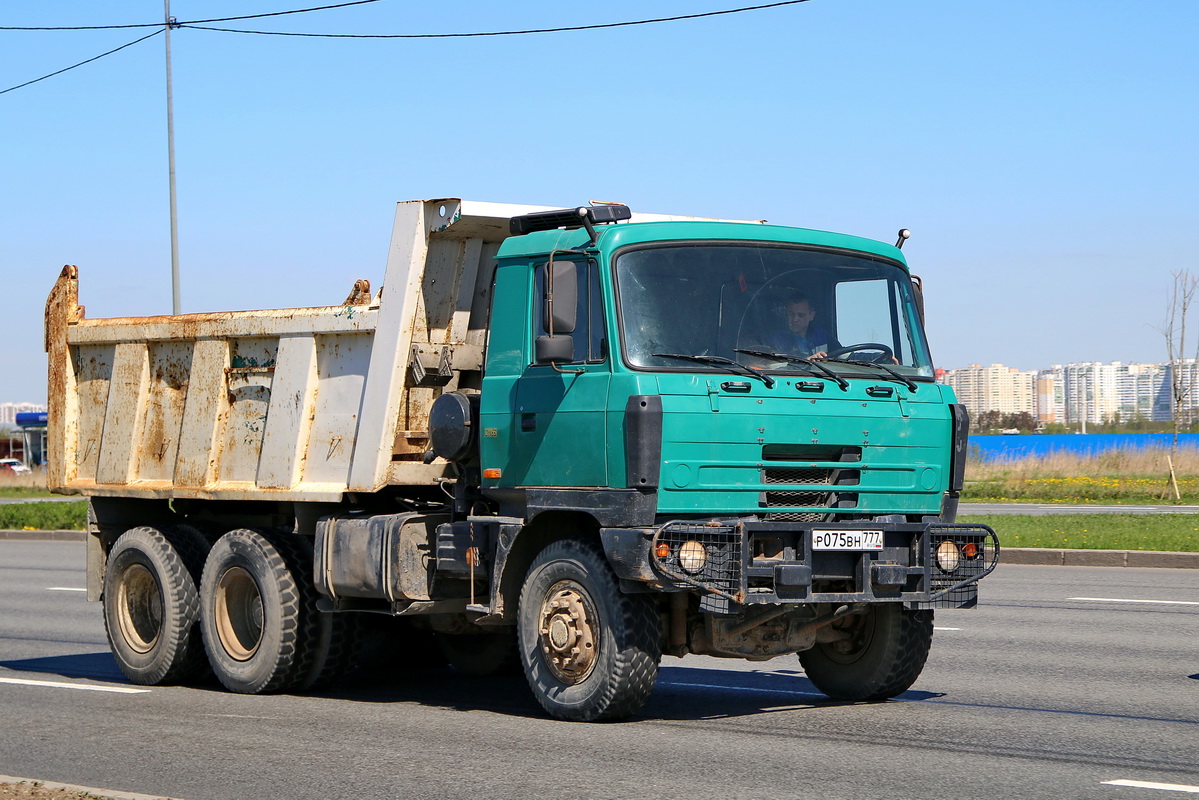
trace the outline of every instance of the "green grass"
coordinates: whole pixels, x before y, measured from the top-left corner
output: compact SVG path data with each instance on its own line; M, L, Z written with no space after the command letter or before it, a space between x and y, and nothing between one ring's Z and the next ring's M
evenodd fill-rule
M1199 515L1177 514L1072 514L1037 516L1011 515L972 515L959 517L959 522L970 524L984 524L994 529L999 536L1001 547L1163 551L1180 552L1199 552Z
M1180 498L1176 500L1167 479L1159 476L1081 476L1047 476L1043 477L1005 476L967 481L962 494L963 502L1011 502L1137 504L1194 504L1199 498L1199 479L1193 476L1179 477Z
M37 498L54 496L43 487L18 485L0 485L0 499Z
M1191 504L1199 502L1199 451L1188 449L1173 452L1152 449L1140 451L1112 451L1090 456L1057 452L1041 456L995 461L969 460L966 467L966 482L963 494L963 502L1002 502L1133 503L1172 503ZM1171 465L1174 471L1179 497L1174 496L1175 486L1170 483Z
M0 505L0 530L86 530L87 500L63 502L40 502L5 504Z

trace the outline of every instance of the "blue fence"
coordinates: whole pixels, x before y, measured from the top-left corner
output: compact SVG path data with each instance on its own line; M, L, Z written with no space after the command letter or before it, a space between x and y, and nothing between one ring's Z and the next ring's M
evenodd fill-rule
M986 460L1017 459L1032 456L1042 456L1057 452L1084 455L1093 455L1114 450L1170 449L1174 434L1075 434L1047 435L1028 434L1024 435L991 435L969 436L970 449ZM1186 449L1199 449L1199 434L1178 434L1179 447Z

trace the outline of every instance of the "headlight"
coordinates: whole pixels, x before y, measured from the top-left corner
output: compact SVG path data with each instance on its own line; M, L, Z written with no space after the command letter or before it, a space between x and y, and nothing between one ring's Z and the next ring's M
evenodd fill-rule
M961 560L961 555L956 543L949 540L944 540L937 548L935 556L938 567L943 571L949 573L957 569Z
M703 544L694 540L688 540L681 545L678 552L678 559L681 568L689 573L697 573L703 570L707 560L708 553Z

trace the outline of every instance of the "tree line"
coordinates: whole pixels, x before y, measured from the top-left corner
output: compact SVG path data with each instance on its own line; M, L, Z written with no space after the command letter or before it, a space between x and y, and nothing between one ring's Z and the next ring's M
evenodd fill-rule
M1030 412L1019 412L1007 413L996 410L988 410L972 418L971 431L976 434L999 434L1007 432L1055 434L1080 433L1083 426L1079 423L1040 423ZM1100 423L1088 422L1085 429L1087 433L1171 433L1175 431L1174 421L1156 421L1139 414L1122 415L1117 413ZM1199 432L1199 421L1180 422L1178 431L1189 433Z

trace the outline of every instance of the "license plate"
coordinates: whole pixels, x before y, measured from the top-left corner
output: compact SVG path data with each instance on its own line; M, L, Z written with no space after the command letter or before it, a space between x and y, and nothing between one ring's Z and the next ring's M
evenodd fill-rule
M883 530L812 530L812 550L857 551L879 550L883 549Z

